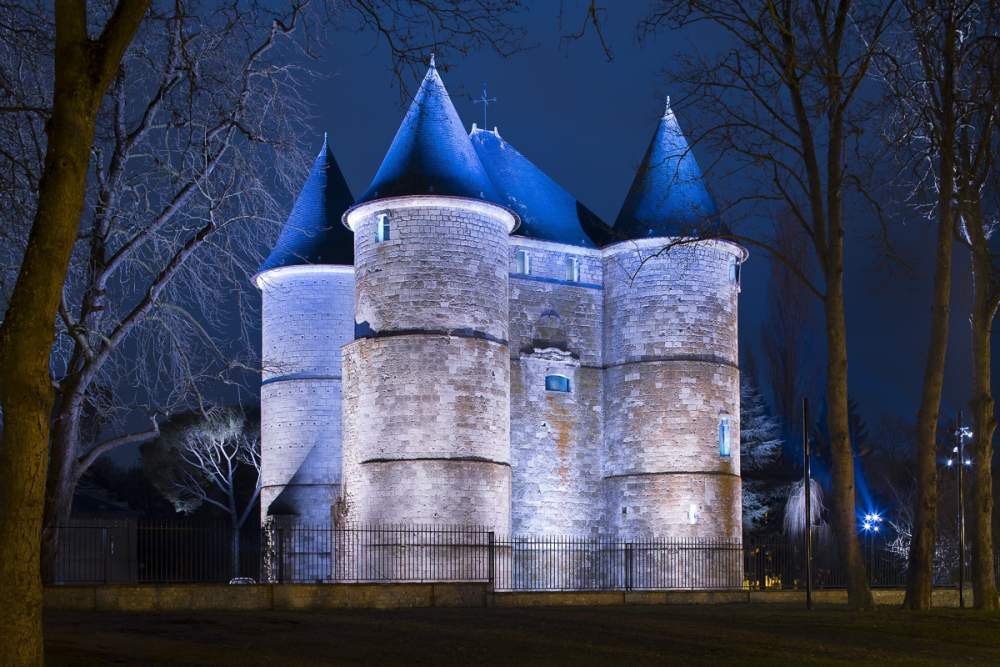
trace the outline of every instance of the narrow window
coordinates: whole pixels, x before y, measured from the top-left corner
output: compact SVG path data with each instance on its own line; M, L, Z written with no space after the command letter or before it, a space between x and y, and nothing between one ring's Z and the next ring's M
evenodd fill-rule
M563 392L570 392L571 388L569 378L561 375L547 375L545 379L545 385L546 391Z
M376 241L380 243L390 240L391 234L390 222L388 214L379 214L377 217Z
M530 256L527 251L521 250L517 250L515 253L515 273L524 274L531 274L531 267Z
M578 258L574 257L569 257L567 260L567 264L568 280L574 282L580 282L580 263Z
M691 503L689 505L688 516L689 524L694 525L698 523L699 513L697 504Z
M730 420L728 416L725 416L720 418L718 436L719 440L719 449L721 457L728 457L731 455Z
M740 265L735 258L730 258L729 263L729 276L731 284L737 285L738 286L740 282Z

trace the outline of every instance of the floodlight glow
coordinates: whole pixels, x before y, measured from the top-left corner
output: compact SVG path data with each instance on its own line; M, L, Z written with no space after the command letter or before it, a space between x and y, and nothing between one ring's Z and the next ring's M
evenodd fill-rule
M949 458L948 460L947 458L946 464L949 468L950 467L952 466L954 462L953 459Z
M967 466L971 465L971 461L970 459L966 459L964 462L965 465Z

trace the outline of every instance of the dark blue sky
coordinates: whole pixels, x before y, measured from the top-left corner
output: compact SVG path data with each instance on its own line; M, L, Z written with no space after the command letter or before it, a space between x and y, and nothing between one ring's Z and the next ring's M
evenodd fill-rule
M656 40L638 44L635 26L646 3L615 3L607 16L606 33L615 57L609 64L592 33L581 40L565 43L559 36L579 29L583 14L575 2L565 2L563 27L559 27L559 2L539 3L520 19L528 25L528 41L538 46L506 59L489 52L478 52L459 62L437 58L443 79L466 126L482 120L482 107L472 103L485 80L498 102L490 107L488 126L498 125L501 135L604 219L613 222L653 131L669 91L664 74L675 54L685 51L722 48L716 33L706 28L659 35ZM914 272L885 269L879 246L866 238L874 231L874 222L850 221L848 299L851 390L868 422L876 423L882 413L913 419L918 401L928 334L930 248L935 231L925 222L915 221L892 232L901 254L911 260ZM320 146L323 131L329 131L331 146L355 197L366 189L393 137L404 112L385 48L371 35L338 30L327 35L329 44L313 67L326 75L306 93L315 105L315 149ZM971 369L968 317L969 281L964 252L959 254L956 270L952 339L946 387L946 411L954 411L967 400ZM766 260L758 250L745 269L741 313L744 341L755 347L768 296ZM727 185L709 178L710 188L724 195ZM679 121L685 127L685 108L674 104ZM716 157L695 149L702 165ZM821 350L824 340L817 338L811 348Z

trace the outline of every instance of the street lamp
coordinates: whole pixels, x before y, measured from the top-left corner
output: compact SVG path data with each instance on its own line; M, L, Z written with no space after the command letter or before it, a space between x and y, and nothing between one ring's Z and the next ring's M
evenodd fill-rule
M973 432L970 427L962 426L962 413L959 412L958 421L959 425L955 432L958 443L953 449L953 454L957 455L956 460L949 458L947 462L948 467L957 467L958 520L959 546L959 589L960 607L964 608L965 550L965 522L964 499L964 477L963 472L965 467L971 466L971 459L965 457L964 446L965 440L972 437Z

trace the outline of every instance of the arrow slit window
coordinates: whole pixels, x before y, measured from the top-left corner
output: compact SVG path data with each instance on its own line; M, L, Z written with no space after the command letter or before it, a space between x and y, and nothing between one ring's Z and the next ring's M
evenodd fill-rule
M718 429L718 441L720 454L723 458L731 456L731 436L730 419L727 415L720 418Z

